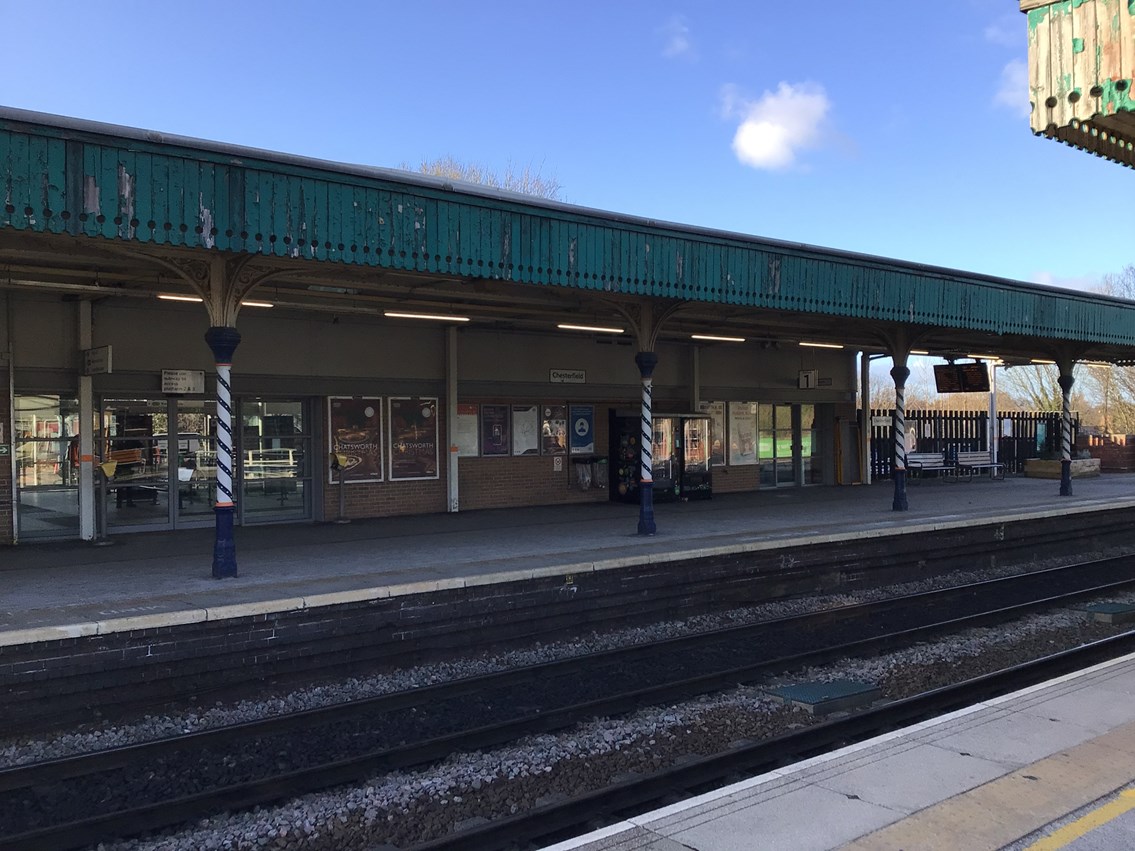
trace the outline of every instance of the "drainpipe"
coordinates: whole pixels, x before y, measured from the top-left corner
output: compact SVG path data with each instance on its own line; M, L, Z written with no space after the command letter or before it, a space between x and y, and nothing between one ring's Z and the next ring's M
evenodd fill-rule
M91 541L95 538L95 495L93 465L94 441L93 428L94 418L92 377L86 374L82 364L80 364L78 381L79 397L79 478L78 493L80 540ZM78 346L81 358L84 351L92 348L92 303L84 298L78 302ZM66 462L70 463L70 451Z
M457 426L458 384L457 378L458 364L458 342L456 326L450 326L447 330L447 340L446 403L447 411L446 426L448 451L447 456L447 487L448 513L455 513L459 512L459 463L456 440Z

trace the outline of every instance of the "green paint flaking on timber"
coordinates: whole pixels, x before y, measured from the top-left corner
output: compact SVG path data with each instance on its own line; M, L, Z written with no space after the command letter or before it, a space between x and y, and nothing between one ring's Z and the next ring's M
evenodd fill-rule
M1132 91L1132 78L1121 81L1125 83L1125 90L1120 90L1117 86L1118 80L1110 80L1102 81L1101 86L1103 91L1100 101L1100 114L1113 115L1119 112L1135 112L1135 98Z
M1074 54L1078 54L1084 52L1085 47L1083 38L1075 37L1072 40L1072 49Z
M229 149L197 148L24 122L0 121L0 193L11 194L10 208L0 205L0 228L43 233L53 228L41 215L25 216L24 207L44 207L43 185L65 188L50 219L68 211L76 238L102 236L123 245L176 243L202 259L227 252L312 256L330 272L335 266L422 270L429 255L436 274L453 274L464 280L504 278L539 286L668 297L696 302L803 310L808 313L915 323L1135 346L1135 308L1082 296L1024 290L1002 280L960 271L941 272L887 259L852 260L823 249L795 249L740 235L612 217L590 211L462 193L378 172L368 173L307 160L279 160L250 151L238 157ZM140 225L132 236L113 223L131 213L117 181L120 164L134 178L132 200ZM766 290L770 263L780 270L775 292ZM61 141L66 145L66 156L40 154ZM825 299L817 299L817 281L829 281ZM88 196L96 209L85 210Z

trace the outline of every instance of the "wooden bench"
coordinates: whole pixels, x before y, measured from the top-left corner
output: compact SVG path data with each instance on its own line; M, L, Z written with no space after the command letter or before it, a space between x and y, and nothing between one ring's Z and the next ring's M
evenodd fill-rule
M975 474L988 470L991 480L1004 480L1004 465L993 461L989 451L957 452L957 473L959 477L963 477L968 480L972 480Z
M945 453L939 452L911 452L906 455L907 468L912 480L920 478L927 472L940 472L946 474L946 478L952 480L956 478L957 466L946 459Z

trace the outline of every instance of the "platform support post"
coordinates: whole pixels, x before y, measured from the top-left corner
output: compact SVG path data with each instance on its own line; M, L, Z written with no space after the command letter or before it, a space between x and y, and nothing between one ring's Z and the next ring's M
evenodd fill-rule
M895 405L892 426L894 445L893 466L894 494L892 507L894 511L905 511L909 509L906 488L906 474L907 470L906 455L905 392L905 383L911 372L905 364L906 359L905 355L900 359L896 356L896 364L890 372L895 384Z
M230 378L233 353L241 338L239 332L233 327L214 326L208 329L204 337L214 354L217 384L216 448L216 495L215 508L216 531L212 571L213 578L232 578L238 575L233 534L235 505L233 499L233 455L232 402Z
M637 534L647 536L656 534L653 504L652 455L653 429L652 420L652 374L658 360L656 353L652 351L640 351L634 358L639 368L642 384L642 392L640 454L640 508Z
M1062 422L1061 445L1061 474L1059 496L1071 496L1073 492L1071 479L1072 443L1072 422L1070 404L1070 395L1074 380L1071 365L1066 370L1062 364L1058 383L1062 392Z

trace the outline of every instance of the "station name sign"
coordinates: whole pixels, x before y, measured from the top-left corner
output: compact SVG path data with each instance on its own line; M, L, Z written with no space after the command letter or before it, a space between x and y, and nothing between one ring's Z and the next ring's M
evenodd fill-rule
M577 384L586 384L586 371L578 369L550 369L549 383Z
M204 371L197 370L162 369L162 393L170 395L195 394L203 394L205 390Z

